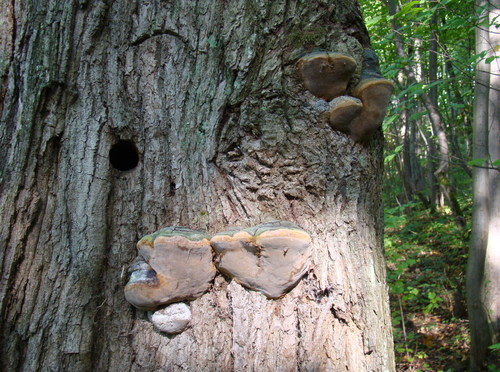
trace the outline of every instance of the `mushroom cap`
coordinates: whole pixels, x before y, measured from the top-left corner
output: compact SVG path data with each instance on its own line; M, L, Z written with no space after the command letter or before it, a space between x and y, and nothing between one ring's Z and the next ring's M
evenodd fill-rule
M382 78L369 78L360 81L353 91L353 95L358 98L362 101L364 106L369 105L374 105L378 107L385 104L385 109L389 102L394 89L394 85L392 81Z
M345 133L349 133L350 129L350 125L355 118L358 117L361 112L363 106L361 101L357 98L349 96L341 96L336 98L330 102L329 119L330 124L333 129L341 131Z
M212 262L212 253L208 235L202 232L185 228L170 227L146 236L138 242L137 247L139 256L132 264L130 268L131 273L130 278L125 287L125 297L127 301L139 309L150 310L169 303L196 298L202 295L208 288L210 283L215 275L215 268Z
M392 81L381 78L370 78L361 81L356 87L353 92L354 96L359 98L362 102L363 108L360 115L356 118L351 127L351 135L356 140L364 140L376 129L381 126L394 88Z
M278 298L291 289L296 285L308 268L311 252L310 244L311 238L306 232L290 222L282 221L277 221L245 229L234 230L217 234L211 238L211 243L216 253L216 263L219 270L245 287L261 292L269 298Z
M343 54L328 52L315 52L302 57L297 63L296 67L305 87L315 96L329 101L336 97L344 95L350 79L357 66L356 62L353 58Z

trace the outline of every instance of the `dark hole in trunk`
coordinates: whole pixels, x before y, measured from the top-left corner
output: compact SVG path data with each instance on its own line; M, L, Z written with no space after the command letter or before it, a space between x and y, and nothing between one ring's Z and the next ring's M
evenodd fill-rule
M139 153L137 148L133 141L129 140L120 140L111 147L109 154L109 158L112 166L116 169L122 171L127 171L133 169L138 165L139 159Z

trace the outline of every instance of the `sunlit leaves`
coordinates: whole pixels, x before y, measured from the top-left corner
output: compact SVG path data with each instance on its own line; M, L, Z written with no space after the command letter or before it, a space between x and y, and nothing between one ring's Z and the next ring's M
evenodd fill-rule
M391 154L387 155L384 160L384 164L389 163L398 153L402 151L403 147L403 145L400 145L396 147Z
M474 85L474 72L476 64L481 60L494 63L490 55L476 55L474 51L474 29L482 21L473 10L474 0L394 0L376 1L360 0L365 20L370 34L372 45L380 57L382 75L396 83L393 101L388 110L383 125L386 141L385 167L388 190L385 200L391 205L404 191L400 172L403 167L401 163L410 150L414 152L420 168L426 167L432 160L429 156L429 145L437 146L429 116L421 101L423 93L430 97L436 92L438 108L444 128L455 147L461 152L463 158L470 158L471 129ZM430 69L431 43L434 39L437 43L437 69L435 78L431 78ZM407 148L405 154L398 148L408 136L410 129L418 134L412 140L412 149ZM430 187L427 177L423 182L427 190L423 192L429 197ZM458 167L454 168L458 162L453 161L450 168L452 176ZM395 12L390 14L388 5L393 2L395 6ZM409 71L413 74L413 78L409 79ZM400 50L395 47L401 45Z

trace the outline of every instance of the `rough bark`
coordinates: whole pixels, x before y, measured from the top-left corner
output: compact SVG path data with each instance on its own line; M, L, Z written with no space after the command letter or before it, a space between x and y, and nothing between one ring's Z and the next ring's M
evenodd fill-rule
M361 145L329 127L315 107L318 101L302 87L293 66L302 53L318 48L349 54L361 64L362 50L369 42L357 5L349 0L311 2L302 0L265 2L252 0L200 2L182 1L2 1L2 18L2 75L0 221L0 252L1 369L7 371L161 371L180 370L203 371L329 370L374 371L394 369L382 239L381 191L382 143L380 132L368 145ZM190 329L169 338L154 331L145 312L136 310L124 300L125 269L135 256L135 243L143 235L169 225L183 225L215 233L235 224L248 226L274 219L290 220L307 230L313 238L313 267L295 289L281 300L270 300L218 275L208 293L191 303L193 320ZM139 151L139 164L130 171L118 171L109 163L110 148L120 140L131 140Z

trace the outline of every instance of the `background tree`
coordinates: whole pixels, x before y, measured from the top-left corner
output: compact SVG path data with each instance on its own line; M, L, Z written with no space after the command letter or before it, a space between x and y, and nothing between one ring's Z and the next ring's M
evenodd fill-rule
M476 31L476 54L483 56L476 68L476 79L473 136L473 155L476 165L473 170L473 190L474 194L472 222L472 232L467 271L467 295L471 334L471 371L484 370L488 355L488 347L500 341L500 173L499 169L500 149L500 53L500 30L498 26L500 13L500 1L476 0L475 9L479 16L479 21Z
M302 0L265 2L254 0L200 2L130 1L2 1L1 43L0 210L0 301L1 327L0 358L2 370L140 371L171 370L392 370L394 366L382 244L381 194L382 142L380 132L365 146L330 128L321 117L317 99L305 90L296 75L294 63L305 52L320 48L352 55L361 67L363 48L370 46L357 4L349 0L311 2ZM135 243L140 237L166 225L182 225L218 232L233 224L252 225L273 219L291 220L307 230L313 238L313 266L299 285L281 300L270 300L218 275L208 293L191 303L193 314L192 328L177 336L168 338L153 331L145 313L126 304L123 294L127 266L135 256Z

